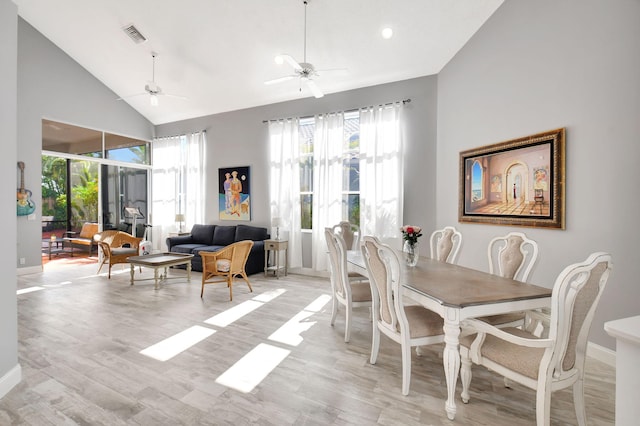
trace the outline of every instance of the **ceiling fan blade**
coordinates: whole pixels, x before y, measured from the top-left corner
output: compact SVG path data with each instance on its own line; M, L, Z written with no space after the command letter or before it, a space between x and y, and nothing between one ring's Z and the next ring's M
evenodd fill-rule
M287 76L286 76L270 80L264 82L265 85L270 85L279 83L290 80L299 76L295 75L289 75Z
M162 92L157 94L160 95L175 98L185 100L189 99L188 98L184 96L180 95L171 94Z
M321 98L325 95L323 93L318 87L313 80L307 79L306 78L306 83L308 87L313 94L315 98Z
M284 61L285 61L297 71L301 71L304 69L303 68L294 58L289 55L283 54L285 55L280 55Z
M148 93L146 92L142 92L140 93L124 96L117 98L117 100L125 100L130 98L144 95L148 95Z
M328 69L321 69L315 70L316 73L320 73L333 72L344 74L348 73L348 69L346 68L332 68Z

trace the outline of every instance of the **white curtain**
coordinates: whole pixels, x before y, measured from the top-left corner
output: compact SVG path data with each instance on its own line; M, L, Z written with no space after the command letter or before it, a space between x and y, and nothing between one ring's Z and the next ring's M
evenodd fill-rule
M185 215L185 229L189 230L194 223L204 223L204 180L205 172L204 168L206 143L204 131L187 135L156 139L152 143L152 203L153 225L152 232L153 250L166 251L165 240L169 233L178 231L174 216L179 213Z
M360 110L360 147L361 151L360 170L360 196L361 216L360 221L361 235L375 235L386 243L398 248L402 248L402 242L400 234L401 221L403 217L403 166L401 124L402 103L398 103L388 106L378 106Z
M289 232L288 240L289 268L302 268L302 242L300 196L300 166L299 143L299 119L290 119L269 122L270 155L270 202L271 218L280 218L281 222L280 229Z
M185 226L188 231L195 224L204 224L205 216L205 178L207 171L205 170L206 146L206 133L202 131L187 135L183 159L183 175L185 179L183 183L183 189L185 196L180 207L184 210L177 212L185 215Z
M328 251L324 234L325 228L333 226L342 220L343 163L344 129L344 113L333 113L316 117L315 122L314 147L312 227L312 239L313 243L312 256L312 270L317 271L328 271Z

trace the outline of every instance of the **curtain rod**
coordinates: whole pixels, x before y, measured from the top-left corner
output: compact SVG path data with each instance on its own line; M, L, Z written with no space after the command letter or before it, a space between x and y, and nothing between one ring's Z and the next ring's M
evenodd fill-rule
M206 129L203 129L203 130L186 133L181 134L164 136L159 137L155 137L152 139L159 140L171 138L175 138L188 135L189 134L194 135L192 134L202 133L206 133Z
M367 106L343 111L334 111L327 114L337 113L338 112L342 112L346 113L353 112L366 108L379 107L391 106L392 105L400 102L404 105L411 102L411 98L408 98L401 101L392 102L376 105ZM262 123L268 123L273 121L288 120L295 118L293 117L289 117L285 118L278 118L266 120L263 120ZM302 117L294 117L300 119L312 118L314 116L306 116Z

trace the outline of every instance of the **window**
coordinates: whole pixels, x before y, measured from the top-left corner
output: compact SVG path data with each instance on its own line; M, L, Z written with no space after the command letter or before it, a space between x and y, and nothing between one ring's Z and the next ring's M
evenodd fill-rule
M360 194L359 189L360 164L359 111L344 114L342 157L342 219L359 226L360 218ZM300 188L301 210L301 229L306 230L312 229L313 197L314 135L316 126L314 118L300 119L299 128L300 160Z
M472 195L472 202L478 201L484 199L483 188L483 172L482 167L476 159L472 166L472 183L471 187Z

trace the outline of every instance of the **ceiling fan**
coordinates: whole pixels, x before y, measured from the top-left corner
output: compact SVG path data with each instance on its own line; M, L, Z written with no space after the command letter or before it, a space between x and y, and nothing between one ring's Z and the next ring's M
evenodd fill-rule
M139 93L118 98L117 100L122 100L134 97L145 95L149 95L150 102L151 106L158 106L159 102L158 96L165 96L172 97L180 99L187 99L186 97L178 95L171 94L163 92L161 88L155 82L155 60L158 55L156 52L151 52L152 58L152 80L147 82L144 88L145 92Z
M287 54L283 54L276 56L275 61L278 65L286 62L293 68L294 74L289 75L270 80L264 82L265 85L270 85L279 83L290 80L295 78L299 78L300 82L304 82L311 92L316 98L320 98L324 96L324 94L316 84L314 80L315 77L319 77L319 71L340 71L345 69L318 70L310 63L306 61L306 48L307 42L306 38L307 32L307 5L309 0L303 0L304 8L304 41L303 62L298 62L291 56Z

